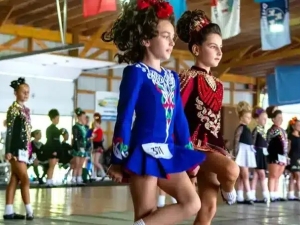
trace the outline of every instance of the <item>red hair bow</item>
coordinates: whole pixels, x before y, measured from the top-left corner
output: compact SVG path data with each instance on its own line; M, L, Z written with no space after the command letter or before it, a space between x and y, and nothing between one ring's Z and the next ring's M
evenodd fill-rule
M169 3L162 0L138 0L137 3L137 7L139 10L143 10L148 8L152 6L155 9L157 17L160 19L165 19L169 17L173 14L173 8Z

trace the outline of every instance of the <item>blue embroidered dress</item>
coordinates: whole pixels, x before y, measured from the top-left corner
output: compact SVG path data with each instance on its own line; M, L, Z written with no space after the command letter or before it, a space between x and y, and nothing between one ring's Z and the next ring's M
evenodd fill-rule
M168 174L186 171L199 164L206 158L202 152L194 151L190 139L190 135L186 118L183 109L180 94L178 75L173 71L162 68L161 72L155 70L142 63L138 63L125 67L123 74L123 78L120 85L120 94L117 119L114 132L113 151L111 163L121 165L130 172L140 175L148 175L160 178L167 178ZM135 120L132 126L132 122L135 111Z

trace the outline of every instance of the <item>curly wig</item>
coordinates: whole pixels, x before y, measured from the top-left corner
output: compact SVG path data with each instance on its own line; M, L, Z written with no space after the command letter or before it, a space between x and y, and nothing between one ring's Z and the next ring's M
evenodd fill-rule
M216 24L215 23L211 23L210 19L205 15L204 11L200 10L195 10L191 11L186 11L180 18L177 23L177 24L176 28L179 39L188 44L189 51L193 53L192 50L193 45L202 45L210 34L217 34L221 36L221 31L220 27Z
M143 44L143 40L150 40L158 35L157 27L160 20L157 15L157 8L153 6L142 8L144 9L139 9L138 4L140 0L130 0L130 2L125 2L122 4L123 8L123 12L119 16L112 26L110 30L103 33L101 39L105 42L113 42L116 46L122 53L118 53L114 56L118 58L118 63L124 63L124 62L129 64L138 62L142 60L144 56L146 49ZM173 13L163 19L168 20L174 25L174 14ZM150 1L160 3L167 3L163 0L147 0Z

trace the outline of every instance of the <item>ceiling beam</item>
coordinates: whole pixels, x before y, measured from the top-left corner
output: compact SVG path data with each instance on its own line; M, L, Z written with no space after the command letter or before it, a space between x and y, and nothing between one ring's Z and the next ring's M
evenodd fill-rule
M223 74L219 79L224 82L238 83L243 84L250 84L255 85L256 83L256 78L254 77L244 75L240 75L236 74L226 73L227 74Z
M289 49L279 52L273 53L269 53L271 54L255 57L256 58L245 59L238 62L233 62L221 65L224 68L230 67L231 68L237 68L254 65L262 64L278 60L289 58L297 56L300 56L300 49L298 48L296 49Z
M1 6L0 13L0 27L4 24L5 24L8 19L10 16L14 8L14 6ZM4 14L1 14L2 13Z

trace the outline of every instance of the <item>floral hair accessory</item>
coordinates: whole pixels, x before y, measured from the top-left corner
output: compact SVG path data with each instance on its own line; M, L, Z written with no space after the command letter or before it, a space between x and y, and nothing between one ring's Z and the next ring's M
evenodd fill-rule
M165 0L138 0L137 2L137 6L138 10L142 10L152 7L155 9L157 17L160 19L165 19L169 17L173 14L173 8L169 3L164 1Z
M293 117L289 122L290 125L295 125L298 120L297 117Z
M264 112L264 109L260 108L256 109L256 113L255 111L256 115L260 116L259 115Z

